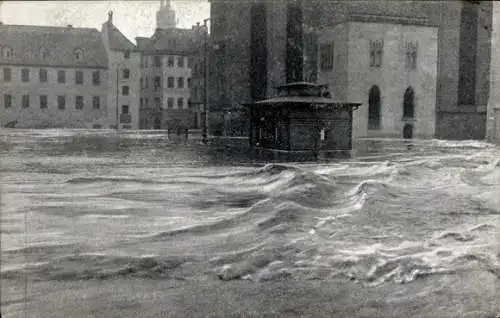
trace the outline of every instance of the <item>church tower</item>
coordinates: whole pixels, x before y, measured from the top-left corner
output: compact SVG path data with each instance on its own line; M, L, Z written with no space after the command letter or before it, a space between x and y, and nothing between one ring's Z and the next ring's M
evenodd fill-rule
M156 27L160 29L167 29L176 28L176 21L175 12L171 6L170 0L160 0L160 8L157 12L156 21L157 26Z

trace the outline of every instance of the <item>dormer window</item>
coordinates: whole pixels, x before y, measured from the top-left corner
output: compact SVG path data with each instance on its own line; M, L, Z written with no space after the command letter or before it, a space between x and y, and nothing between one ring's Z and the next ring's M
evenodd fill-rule
M80 61L83 60L83 50L79 49L76 49L74 52L74 57L76 61Z
M40 50L40 57L41 59L45 59L48 58L48 53L47 49L42 47Z
M9 58L13 56L13 52L12 48L8 47L4 47L3 52L3 54L5 58Z

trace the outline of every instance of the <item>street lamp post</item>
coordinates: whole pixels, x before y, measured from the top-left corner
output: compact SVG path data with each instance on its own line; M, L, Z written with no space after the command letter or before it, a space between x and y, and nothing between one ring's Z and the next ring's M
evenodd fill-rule
M119 72L121 67L123 67L123 63L118 63L116 67L116 130L120 129L119 128L119 85L120 81Z
M208 31L207 22L211 19L209 18L204 19L204 26L205 30L204 39L203 57L204 63L204 114L203 137L203 142L207 144L208 138L208 131L209 119L208 114L209 110L208 103L208 46L209 48L208 41Z

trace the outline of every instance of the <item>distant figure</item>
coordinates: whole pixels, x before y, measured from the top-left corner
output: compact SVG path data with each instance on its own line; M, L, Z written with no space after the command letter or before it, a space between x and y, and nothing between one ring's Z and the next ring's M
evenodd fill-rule
M406 124L403 129L403 138L406 139L412 139L413 137L413 126L410 124Z
M189 136L189 132L188 128L185 128L184 134L185 136L185 141L187 141Z
M406 139L412 139L413 137L413 126L410 124L406 124L403 129L403 138ZM407 149L410 150L413 148L413 143L412 145L411 141L405 141L406 146L407 144Z

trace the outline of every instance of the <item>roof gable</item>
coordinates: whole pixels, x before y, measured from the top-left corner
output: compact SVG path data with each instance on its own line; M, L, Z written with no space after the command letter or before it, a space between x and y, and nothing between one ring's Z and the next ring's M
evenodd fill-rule
M105 22L104 27L106 27L108 31L108 37L109 49L117 51L132 51L136 50L136 46L126 37L121 32L116 26L109 22Z

